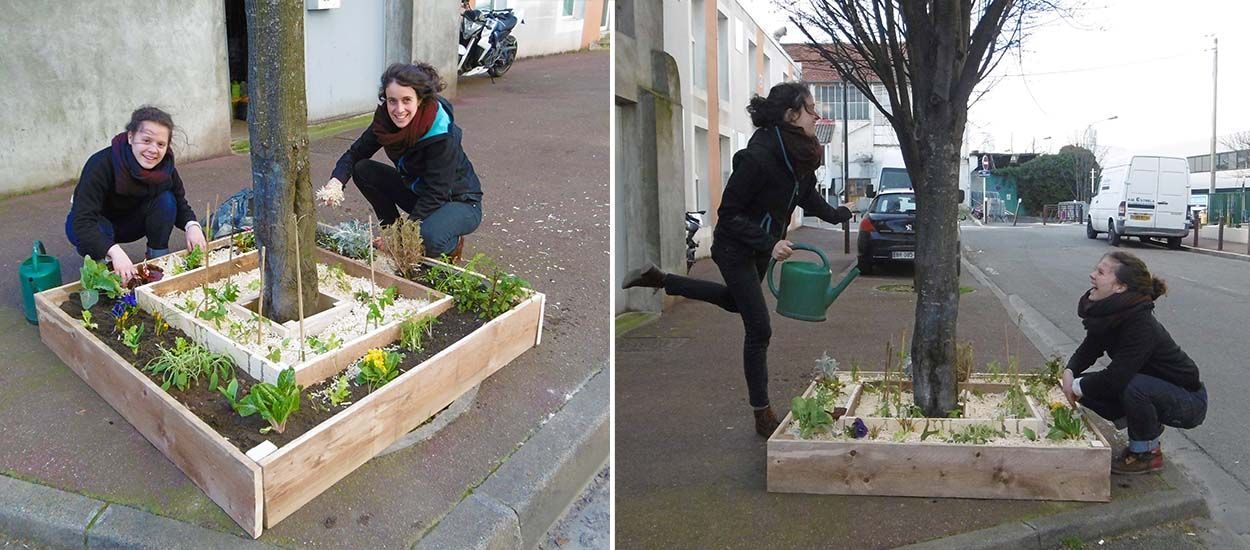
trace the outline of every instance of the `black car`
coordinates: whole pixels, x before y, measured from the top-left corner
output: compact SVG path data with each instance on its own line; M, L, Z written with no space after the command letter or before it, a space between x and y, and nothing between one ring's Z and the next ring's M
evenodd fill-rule
M858 268L862 274L871 274L876 266L888 262L913 262L915 258L916 236L914 231L916 207L915 194L912 189L886 189L877 194L864 214L860 224L857 244L858 250Z

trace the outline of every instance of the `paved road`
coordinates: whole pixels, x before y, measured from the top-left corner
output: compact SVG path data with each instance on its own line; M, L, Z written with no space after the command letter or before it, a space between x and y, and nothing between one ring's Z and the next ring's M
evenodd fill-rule
M1244 419L1250 414L1250 377L1245 376L1250 340L1245 337L1250 320L1250 263L1167 249L1133 241L1119 247L1140 256L1156 275L1169 282L1170 292L1157 303L1156 316L1200 367L1212 404L1204 425L1192 430L1165 432L1165 447L1174 451L1168 455L1205 486L1213 517L1229 526L1245 540L1250 540L1250 527L1244 519L1250 516L1250 458L1246 454ZM1101 240L1087 240L1082 226L1024 225L1017 227L963 227L964 256L981 269L1008 295L1017 295L1056 325L1066 335L1079 343L1085 334L1075 311L1078 298L1089 287L1088 275L1101 256L1113 248Z

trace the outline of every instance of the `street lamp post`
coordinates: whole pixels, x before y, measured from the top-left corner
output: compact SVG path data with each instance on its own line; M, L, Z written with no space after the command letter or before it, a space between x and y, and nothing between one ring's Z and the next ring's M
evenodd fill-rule
M1086 148L1094 158L1096 163L1097 158L1096 147L1096 135L1093 131L1093 127L1097 124L1118 119L1118 115L1114 115L1109 117L1091 122L1086 127L1084 134ZM1095 193L1093 177L1094 171L1093 165L1090 168L1090 180L1088 188L1088 194L1086 202L1091 199ZM1079 195L1077 200L1084 200Z

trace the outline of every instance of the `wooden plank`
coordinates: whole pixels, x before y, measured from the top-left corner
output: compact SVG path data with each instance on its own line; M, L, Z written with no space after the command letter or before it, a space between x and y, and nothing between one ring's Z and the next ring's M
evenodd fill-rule
M252 537L259 537L262 532L263 506L261 468L141 373L132 368L129 362L89 333L58 307L68 296L62 289L36 294L41 339L65 363L104 399L140 433L178 467Z
M388 384L262 460L261 465L264 472L265 524L270 527L285 518L483 380L534 345L544 295L536 294L527 300Z
M384 270L374 270L379 292L390 286L396 286L401 296L416 299L422 299L434 302L447 295L413 281L399 277ZM369 278L370 272L368 265L325 249L317 247L318 261L324 263L341 265L347 275L356 277Z
M164 296L197 288L207 283L214 283L232 274L257 268L259 264L258 252L254 251L243 255L237 256L231 261L224 261L206 268L201 268L176 275L172 277L168 276L160 281L148 285L157 295Z
M767 483L769 492L796 492L801 493L1011 499L1063 500L1105 502L1110 501L1110 448L1106 446L1077 448L1028 446L1010 447L850 441L808 441L793 439L778 439L768 442Z

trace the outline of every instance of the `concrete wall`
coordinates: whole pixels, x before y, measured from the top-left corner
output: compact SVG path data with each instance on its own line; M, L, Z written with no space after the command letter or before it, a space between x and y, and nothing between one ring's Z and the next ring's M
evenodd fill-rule
M355 115L376 108L379 77L386 66L388 1L384 0L352 0L342 3L340 8L323 10L305 10L304 27L305 60L308 118L312 121Z
M575 0L573 16L562 16L563 0L508 0L506 7L522 10L526 23L517 25L513 32L519 42L518 57L522 58L577 50L581 48L585 18L588 12L586 0ZM593 2L600 2L604 0L588 0ZM479 0L479 5L486 3Z
M651 262L670 272L684 273L683 176L683 156L682 106L680 100L681 80L677 63L662 50L664 11L660 4L647 0L617 0L615 13L617 28L613 38L615 49L615 116L614 253L613 287L616 293L615 313L626 311L658 311L666 304L663 292L647 289L619 290L625 272Z
M229 95L225 45L224 6L219 0L134 2L116 0L97 2L49 2L41 0L14 0L5 3L5 14L0 20L0 50L3 54L0 88L0 148L4 158L0 176L0 194L54 186L77 178L87 157L108 144L111 137L122 130L132 111L142 104L152 104L169 111L178 127L172 147L180 163L229 152Z
M453 99L456 94L456 70L458 58L458 43L460 19L459 12L459 0L413 0L412 10L413 16L410 41L412 49L409 61L425 61L434 66L447 82L447 88L442 94Z

